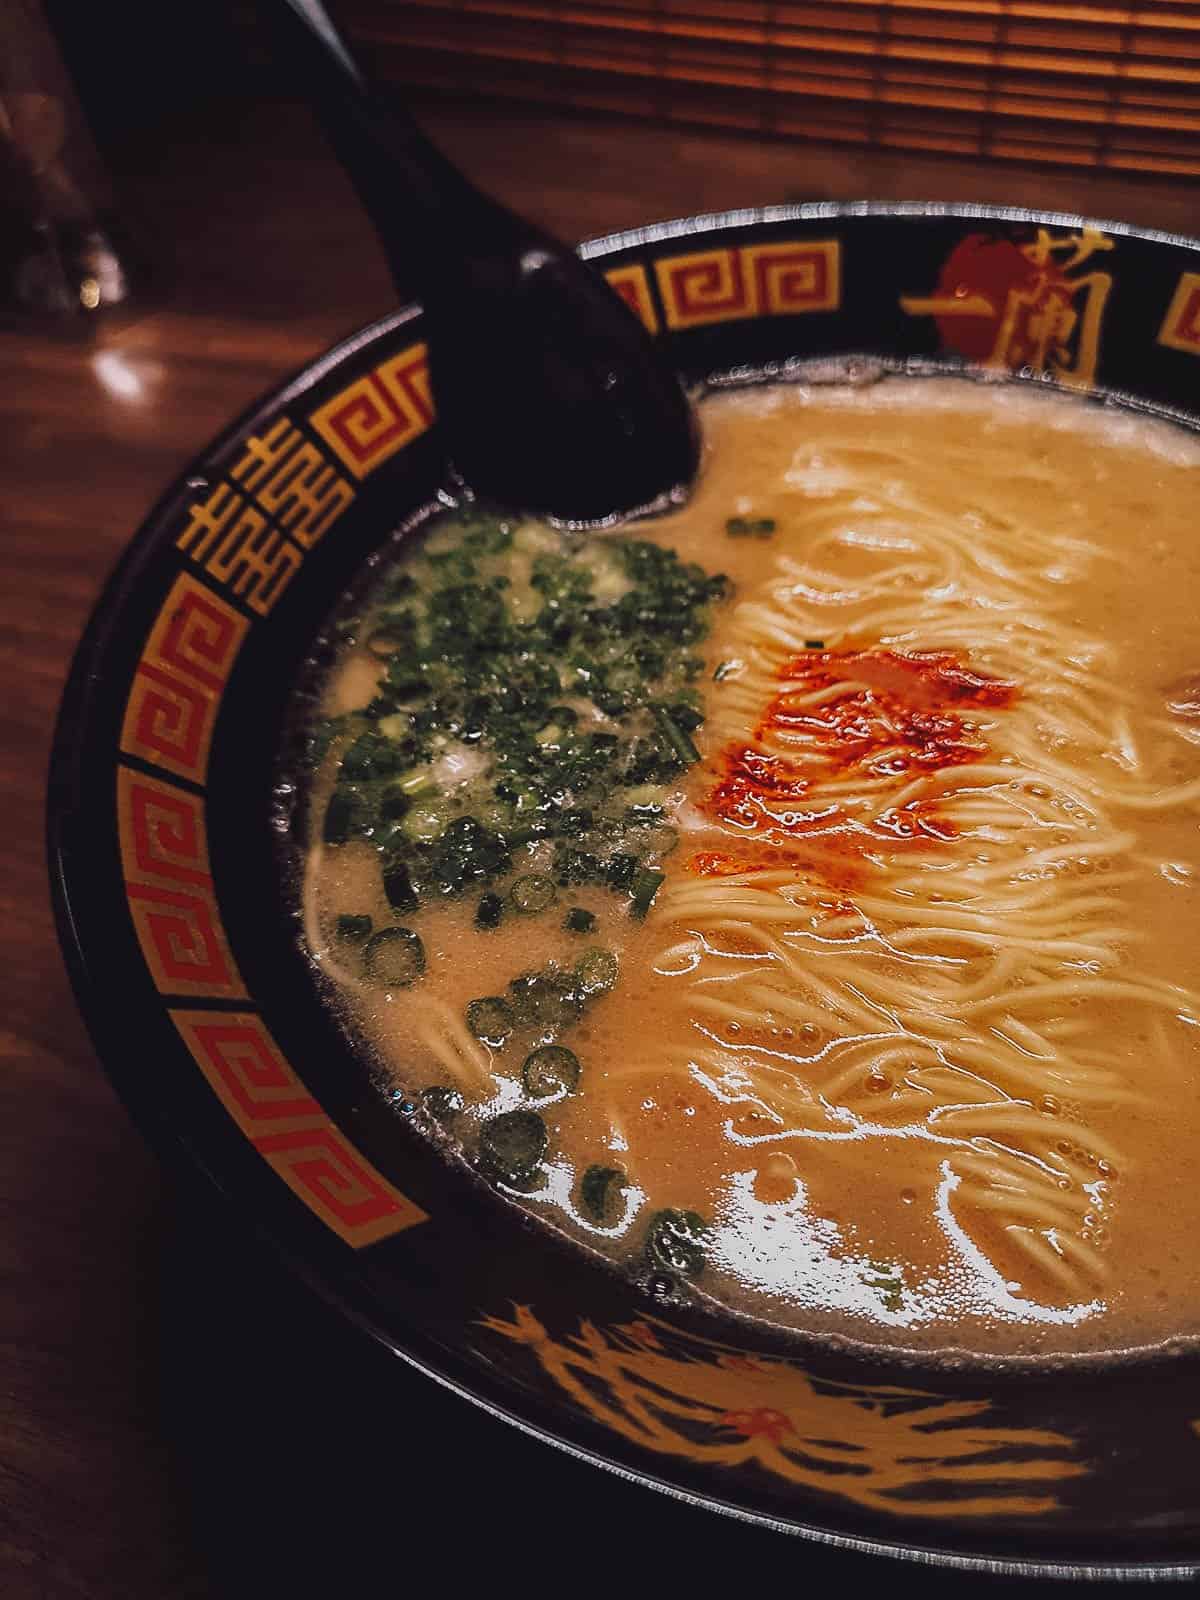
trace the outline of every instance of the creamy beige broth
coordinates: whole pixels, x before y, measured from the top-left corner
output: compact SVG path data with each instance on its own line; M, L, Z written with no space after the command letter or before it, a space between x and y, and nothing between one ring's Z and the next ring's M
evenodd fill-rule
M710 608L696 763L659 790L680 842L657 863L666 876L642 922L607 888L560 885L551 911L475 930L476 891L396 916L372 841L311 845L304 888L309 946L381 1072L406 1092L454 1083L467 1103L452 1129L470 1152L481 1119L521 1106L523 1041L492 1050L462 1022L472 999L501 994L513 976L601 947L619 954L620 977L561 1038L582 1063L578 1090L542 1107L549 1143L538 1184L518 1202L640 1270L646 1220L671 1206L705 1219L699 1290L771 1320L881 1343L1007 1353L1092 1352L1200 1333L1200 1195L1188 1175L1200 1128L1200 911L1196 883L1200 817L1200 666L1193 637L1200 551L1195 528L1200 446L1181 430L1078 400L956 379L888 380L866 387L784 386L731 392L705 400L706 470L687 508L632 531L733 582L732 596ZM419 931L426 970L409 988L373 987L334 930L339 914ZM324 687L326 713L351 713L371 701L382 671L359 637L345 649ZM579 1176L594 1164L626 1175L616 1210L597 1223L579 1203ZM342 747L335 743L314 781L318 816ZM597 918L585 939L562 931L572 906Z

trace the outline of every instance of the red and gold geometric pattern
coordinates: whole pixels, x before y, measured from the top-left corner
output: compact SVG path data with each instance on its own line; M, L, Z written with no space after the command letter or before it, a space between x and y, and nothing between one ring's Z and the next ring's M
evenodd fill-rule
M428 1219L426 1213L388 1183L350 1144L327 1117L319 1126L262 1134L254 1138L254 1145L288 1186L335 1231L357 1249Z
M1200 273L1184 273L1181 277L1158 336L1158 342L1164 346L1200 356Z
M348 1143L287 1063L261 1019L255 1013L174 1010L171 1018L204 1076L240 1129L294 1193L348 1243L358 1249L427 1219L426 1213L393 1187Z
M785 315L836 310L841 303L840 246L837 239L720 248L659 259L654 265L668 325L675 330L764 315Z
M427 1219L425 1214L358 1153L307 1090L254 1010L176 1010L169 1013L189 1052L232 1119L287 1186L343 1240L357 1249ZM250 1001L221 924L210 864L202 796L122 764L116 769L118 833L128 908L147 968L161 995L246 1005ZM266 615L305 556L354 500L355 489L286 415L245 439L225 478L200 485L205 495L189 504L175 546L254 611ZM176 578L153 623L131 685L119 742L122 752L203 788L219 702L251 623L196 576L185 571ZM313 415L314 427L359 478L429 426L433 414L425 347L419 344L389 358Z
M121 734L121 750L198 783L204 782L217 704L249 625L245 619L204 585L186 573L177 579L153 626L134 677Z
M117 773L117 815L124 880L131 916L148 970L160 993L238 999L247 994L221 926L209 864L202 798L121 765Z
M229 473L234 483L219 481L204 499L191 502L175 544L211 576L260 614L267 614L302 561L304 552L318 541L354 499L354 487L330 465L314 443L305 439L287 416L281 416L262 434L248 437Z
M302 553L264 513L224 482L219 482L204 501L193 502L188 509L188 521L175 543L213 578L229 588L259 614L267 614L302 561Z
M802 312L837 310L841 299L839 241L807 241L801 244L764 244L745 247L740 252L747 272L753 281L759 314L786 315Z
M277 1128L322 1118L320 1107L284 1059L258 1015L252 1012L172 1011L171 1017L212 1087L238 1125L251 1134L264 1126Z
M430 427L434 417L426 346L422 342L394 355L357 380L311 414L311 424L350 471L360 480Z
M652 334L658 332L659 322L651 294L646 268L642 265L632 264L613 269L605 274L606 281L629 306Z
M311 548L353 500L355 491L349 482L338 474L314 444L304 438L285 415L276 421L261 438L255 435L247 439L241 455L230 471L230 476L253 495L261 509L304 548Z

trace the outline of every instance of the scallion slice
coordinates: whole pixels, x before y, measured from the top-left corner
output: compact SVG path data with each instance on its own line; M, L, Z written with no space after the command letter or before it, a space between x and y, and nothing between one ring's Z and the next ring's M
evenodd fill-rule
M323 823L323 838L325 843L332 845L341 845L346 843L355 831L360 811L359 796L352 791L342 788L336 788L329 799Z
M385 868L383 874L383 886L386 897L393 910L402 913L409 913L418 907L418 897L413 887L408 867L402 862L395 862Z
M578 1085L581 1073L580 1062L574 1052L564 1047L552 1044L539 1047L528 1055L522 1067L522 1078L526 1093L535 1098L555 1097L573 1092Z
M676 722L667 708L661 705L655 705L652 709L655 723L661 736L682 766L690 766L699 760L699 751L690 737Z
M706 1263L704 1241L710 1230L704 1218L690 1210L666 1209L658 1212L650 1219L646 1237L646 1251L653 1264L689 1277L699 1277Z
M431 796L437 793L437 783L429 769L417 769L398 780L396 786L399 790L413 799Z
M584 952L575 964L574 971L585 997L590 998L607 991L615 985L619 972L618 958L610 951L597 946Z
M631 903L630 915L638 920L644 919L665 877L663 872L650 868L642 868L635 874L630 886Z
M418 934L409 928L397 926L384 929L371 937L364 948L364 971L369 980L385 988L410 987L425 971L426 961L423 943Z
M391 785L383 791L379 801L379 815L383 821L397 821L406 815L412 806L412 798L398 785Z
M490 996L472 1000L466 1008L466 1018L469 1029L479 1040L498 1048L513 1032L514 1020L512 1009L502 997Z
M500 896L489 891L480 898L473 923L478 930L493 930L500 925L503 915L504 903Z
M527 1182L544 1157L549 1142L543 1119L535 1111L522 1109L493 1116L482 1125L480 1136L480 1154L484 1166L493 1176L507 1183L519 1185Z
M430 843L442 834L448 819L448 811L439 804L426 802L415 805L405 816L400 824L403 835L414 843Z
M527 874L515 880L509 890L509 899L515 910L524 915L536 914L547 908L556 899L556 889L553 879L543 874Z
M580 1186L580 1203L586 1215L593 1221L601 1224L612 1219L616 1209L616 1203L627 1181L625 1173L621 1169L594 1164L585 1169Z

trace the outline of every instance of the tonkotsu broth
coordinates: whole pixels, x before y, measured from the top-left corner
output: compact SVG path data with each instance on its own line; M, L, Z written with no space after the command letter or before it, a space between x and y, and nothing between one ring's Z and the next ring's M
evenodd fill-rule
M641 852L632 885L563 883L537 840L514 849L511 871L399 912L385 895L377 835L321 844L320 820L338 762L361 724L341 723L317 771L304 902L309 944L383 1073L406 1091L455 1085L465 1102L449 1129L473 1153L485 1118L530 1106L545 1120L547 1150L516 1200L637 1268L664 1207L697 1216L668 1232L667 1251L704 1291L770 1320L885 1343L1025 1354L1113 1349L1200 1332L1200 1189L1189 1176L1200 1133L1200 918L1196 882L1200 786L1200 662L1194 637L1200 445L1179 429L1073 399L958 379L887 380L868 386L782 386L725 393L704 401L706 471L684 511L622 531L733 581L695 611L711 625L686 672L668 657L667 727L641 711L649 747L676 733L700 759L637 790L648 810L612 848ZM466 1025L469 1004L536 970L565 973L596 948L618 956L619 977L584 998L578 1019L492 1047ZM364 980L362 932L337 917L411 928L423 945L424 969L407 988ZM344 716L371 703L385 670L357 629L327 679L323 713ZM520 1069L541 1036L573 1052L582 1069L574 1093L531 1099ZM526 527L521 552L487 555L486 575L515 574L499 592L527 618L543 601L528 585L529 551L556 552L560 535ZM479 898L527 876L554 881L555 903L476 930ZM440 755L439 786L481 782L486 742ZM582 545L605 600L618 602L630 583L591 534ZM590 1214L579 1185L587 1168L620 1170L606 1190L606 1207ZM588 729L605 727L575 679L561 690ZM568 912L595 916L586 933L563 927ZM689 694L706 719L688 732Z

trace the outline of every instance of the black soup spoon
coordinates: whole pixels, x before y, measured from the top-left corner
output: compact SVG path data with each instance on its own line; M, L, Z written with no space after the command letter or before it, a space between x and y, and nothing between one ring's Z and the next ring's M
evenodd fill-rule
M401 295L416 294L426 313L433 396L454 468L471 490L494 501L572 524L598 524L685 497L699 466L699 436L694 413L677 374L645 328L599 273L553 237L515 215L476 188L433 146L403 109L370 85L317 0L282 0L281 9L316 112L377 231Z

